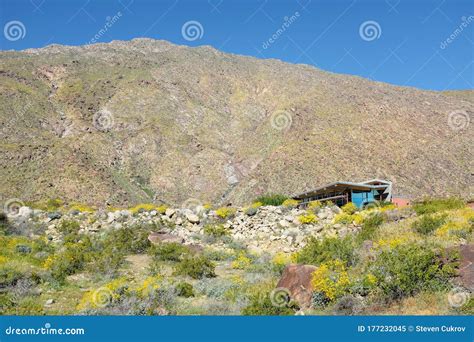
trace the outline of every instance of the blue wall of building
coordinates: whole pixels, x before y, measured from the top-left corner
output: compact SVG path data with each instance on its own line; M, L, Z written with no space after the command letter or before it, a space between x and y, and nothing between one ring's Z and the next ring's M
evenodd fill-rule
M371 203L375 201L374 194L375 189L370 191L364 192L356 192L352 191L352 201L358 208L362 208L365 204Z

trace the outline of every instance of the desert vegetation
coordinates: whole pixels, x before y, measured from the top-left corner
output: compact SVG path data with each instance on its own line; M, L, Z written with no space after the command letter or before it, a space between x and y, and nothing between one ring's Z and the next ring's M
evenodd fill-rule
M350 204L340 208L315 202L303 210L295 208L296 204L283 196L265 196L242 208L204 208L193 213L198 220L183 209L179 211L163 206L144 204L107 213L82 204L66 204L57 199L23 208L13 215L0 214L0 312L5 315L103 314L120 315L224 315L231 314L242 315L349 314L473 314L474 303L471 298L469 284L463 283L461 249L472 244L474 211L458 198L422 200L410 207L400 209L390 205L381 205L362 210ZM288 265L311 265L314 269L310 276L311 300L305 304L290 295L278 297L277 284ZM294 246L291 250L265 245L255 248L244 239L239 239L238 222L258 222L252 229L265 233L271 216L287 217L293 213L293 221L277 219L276 224L283 233L282 243ZM189 230L189 241L178 234L180 230ZM299 229L300 235L284 234L290 229Z

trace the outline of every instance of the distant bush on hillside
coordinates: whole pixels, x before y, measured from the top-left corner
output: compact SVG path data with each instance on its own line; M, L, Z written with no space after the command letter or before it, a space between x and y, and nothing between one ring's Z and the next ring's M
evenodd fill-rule
M284 195L280 194L266 194L256 198L254 202L259 202L263 204L261 205L268 206L278 206L282 205L284 201L288 199L288 197Z
M452 198L438 199L426 199L422 201L413 204L413 208L418 215L435 213L444 210L449 210L463 208L465 205L464 201L459 198L451 197Z

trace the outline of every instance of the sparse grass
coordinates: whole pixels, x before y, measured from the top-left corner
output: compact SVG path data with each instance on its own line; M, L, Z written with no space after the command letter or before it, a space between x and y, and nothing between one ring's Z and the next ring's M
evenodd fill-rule
M461 199L454 197L449 198L441 199L435 199L433 198L424 200L413 204L412 207L418 215L431 214L446 210L450 210L463 208L465 206L465 202Z

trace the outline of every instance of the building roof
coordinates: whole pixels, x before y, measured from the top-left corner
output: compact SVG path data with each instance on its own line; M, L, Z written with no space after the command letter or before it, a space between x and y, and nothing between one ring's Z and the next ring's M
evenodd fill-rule
M341 181L333 182L304 193L296 195L292 198L296 199L300 199L314 196L323 193L331 191L343 191L347 189L367 191L374 190L384 190L391 186L391 181L376 179L366 181L357 183L355 182L349 182ZM383 184L376 184L381 183Z

